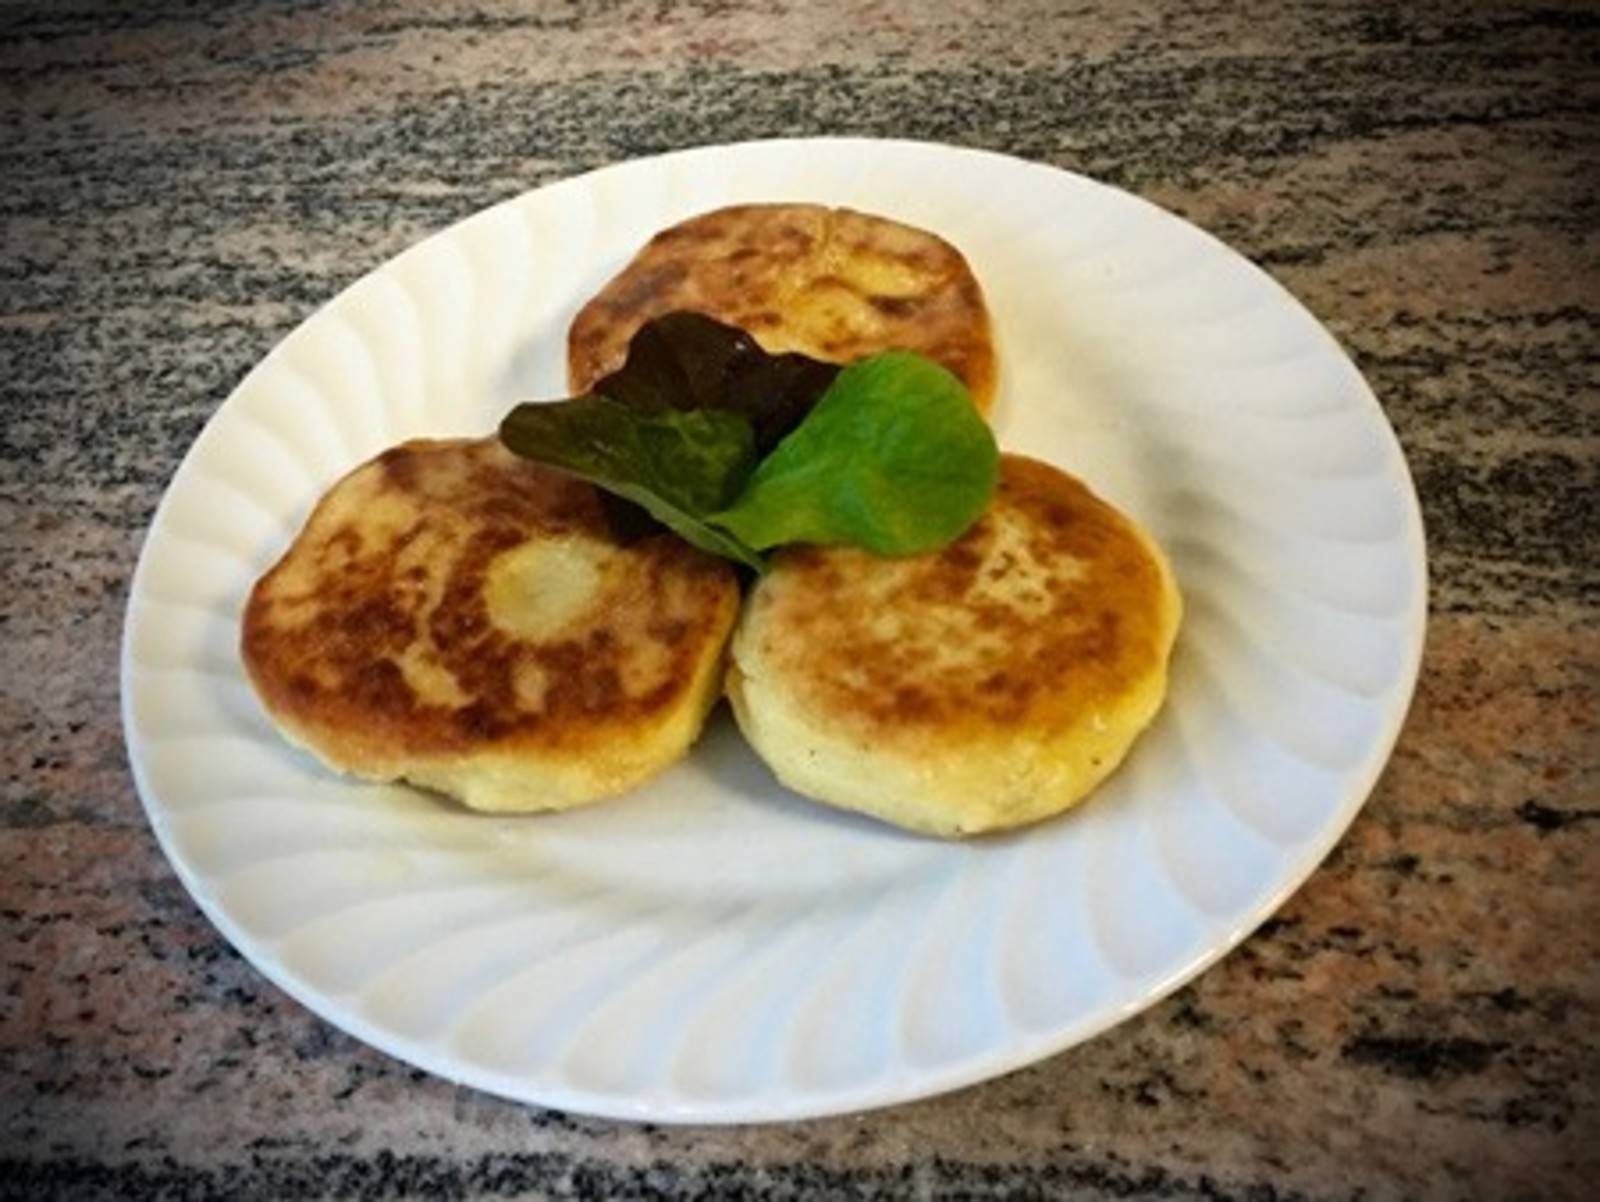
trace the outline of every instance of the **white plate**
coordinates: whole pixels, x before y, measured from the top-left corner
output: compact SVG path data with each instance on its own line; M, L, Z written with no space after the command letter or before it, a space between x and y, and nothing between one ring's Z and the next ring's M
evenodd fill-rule
M666 1120L740 1121L816 1115L898 1102L986 1078L1070 1046L1151 1004L1235 945L1297 887L1337 840L1372 787L1400 726L1417 672L1424 621L1424 555L1418 505L1397 443L1369 389L1329 335L1271 279L1209 236L1139 199L1060 170L983 152L901 142L821 140L704 148L611 167L503 202L429 239L353 285L289 336L240 384L190 449L155 516L132 587L122 656L124 718L133 771L154 830L184 884L233 945L280 987L355 1037L435 1073L513 1098L589 1113ZM689 759L629 798L558 817L494 818L464 814L401 787L358 786L329 776L277 738L242 677L235 642L246 589L284 548L320 492L356 463L405 436L488 432L513 401L562 394L564 333L577 307L656 229L721 203L782 199L841 203L935 229L964 250L991 299L1004 375L995 421L1002 444L1064 465L1142 520L1169 550L1188 603L1168 705L1119 773L1083 808L1026 833L959 845L934 842L811 805L778 788L721 715Z

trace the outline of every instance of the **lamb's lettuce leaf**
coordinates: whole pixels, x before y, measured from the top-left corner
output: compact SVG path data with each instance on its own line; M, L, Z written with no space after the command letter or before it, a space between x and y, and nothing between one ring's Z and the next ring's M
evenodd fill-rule
M710 521L757 550L795 542L857 545L882 555L908 555L939 548L962 534L984 509L996 488L999 452L992 434L959 379L921 355L895 350L863 359L844 370L803 422L762 461L733 506L710 516Z

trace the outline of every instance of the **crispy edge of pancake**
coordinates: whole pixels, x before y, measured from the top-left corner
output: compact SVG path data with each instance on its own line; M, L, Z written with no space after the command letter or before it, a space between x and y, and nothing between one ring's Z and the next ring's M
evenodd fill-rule
M738 584L731 568L665 534L602 548L611 554L650 556L637 567L692 573L679 583L688 590L703 583L707 601L701 623L684 632L697 646L674 648L673 686L657 704L641 706L618 722L601 712L541 728L520 713L496 732L497 716L416 706L391 687L366 700L310 695L294 675L311 665L317 638L354 638L344 669L385 658L360 642L365 619L338 616L336 606L317 633L286 634L269 617L275 604L293 602L277 591L297 556L316 555L347 528L341 509L372 499L361 489L382 488L372 477L412 458L444 453L485 459L473 483L486 486L476 501L495 522L527 522L534 530L509 539L485 561L485 572L499 554L518 552L541 537L608 538L604 512L593 486L508 455L495 439L418 439L393 447L354 469L324 494L291 544L252 589L241 617L240 649L246 672L270 719L288 741L337 771L372 781L404 780L454 796L471 808L500 812L564 809L625 791L683 756L717 701L729 636L739 608ZM464 495L448 500L407 498L420 509L468 503ZM356 591L357 601L391 601L392 578L377 593ZM512 481L528 487L519 502ZM417 622L434 619L438 609L430 608ZM489 526L467 522L480 535Z
M371 751L353 763L326 749L322 732L289 716L269 713L284 740L338 773L374 783L403 782L436 792L478 812L508 814L564 811L624 794L659 774L689 752L721 696L727 663L727 640L716 654L700 657L688 689L662 720L578 756L561 756L505 750L414 758ZM731 634L738 610L732 605L725 625Z
M575 316L568 333L568 387L577 395L622 364L631 336L647 320L681 308L700 312L747 330L768 353L797 352L843 364L886 349L908 349L927 355L961 377L980 412L991 411L998 388L998 364L992 325L982 287L961 251L936 234L892 219L849 209L799 203L734 205L699 214L658 232ZM837 347L808 336L797 309L827 304L827 290L853 291L847 274L855 247L912 263L904 271L934 277L938 287L925 293L879 294L864 301L871 318L888 329L860 329Z
M1058 814L1083 800L1118 767L1158 711L1166 695L1169 657L1181 621L1182 603L1169 563L1147 532L1063 472L1017 455L1005 456L1002 482L1062 476L1081 494L1068 510L1085 505L1122 545L1119 561L1132 552L1148 567L1144 582L1133 589L1147 613L1132 667L1091 689L1088 699L1050 690L1048 673L1060 671L1069 688L1105 665L1058 659L1073 644L1045 641L1044 658L1029 664L1037 645L987 662L983 670L1023 677L991 691L975 676L943 697L929 694L930 677L918 669L940 649L913 646L899 663L882 655L893 635L865 636L864 631L887 616L860 588L874 568L871 558L855 550L806 548L786 554L757 588L734 635L726 687L736 719L749 742L784 784L806 795L926 834L958 836L1022 826ZM934 605L961 605L961 584L994 565L972 546L983 539L982 520L966 538L923 560L930 568L920 583ZM777 594L780 609L800 603L822 620L784 630L786 616L769 604ZM932 620L928 611L899 614L909 627ZM838 682L853 665L868 665L855 684ZM880 561L887 573L904 573L911 561ZM793 643L775 653L771 639ZM781 599L781 591L796 584L793 597Z

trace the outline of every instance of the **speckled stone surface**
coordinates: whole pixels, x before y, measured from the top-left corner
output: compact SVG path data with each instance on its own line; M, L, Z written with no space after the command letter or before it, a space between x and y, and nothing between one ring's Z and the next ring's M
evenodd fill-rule
M23 1198L393 1197L658 1198L1587 1198L1600 1189L1600 413L1600 19L1580 5L877 3L256 3L114 5L0 7L0 1069L0 1196ZM163 860L143 820L122 749L116 680L122 608L143 529L190 440L244 372L317 304L411 242L493 202L588 167L681 145L809 132L908 136L997 149L1085 171L1187 215L1269 269L1342 339L1380 396L1413 464L1430 536L1433 618L1418 696L1388 772L1329 862L1242 948L1167 1001L1085 1045L978 1088L863 1116L768 1127L703 1129L618 1124L513 1105L420 1074L331 1029L256 975L201 917Z

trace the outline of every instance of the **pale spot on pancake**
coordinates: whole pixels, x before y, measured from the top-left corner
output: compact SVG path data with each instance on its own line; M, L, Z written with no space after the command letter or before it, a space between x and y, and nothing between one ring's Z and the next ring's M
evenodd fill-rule
M537 661L523 661L517 665L514 672L513 683L518 703L528 712L538 712L545 709L551 682L550 673Z
M939 283L937 276L922 268L888 256L862 253L846 254L835 253L829 256L828 271L852 288L869 296L903 299L923 297Z
M871 637L885 644L892 644L900 639L905 633L905 618L903 614L890 610L870 613L865 620L868 632Z
M628 692L639 694L645 694L658 687L669 678L672 669L673 651L669 645L652 641L644 644L621 667L621 683Z
M553 539L525 544L495 559L489 569L485 595L491 621L499 628L521 639L539 641L555 637L589 612L602 591L605 573L605 549L593 542L574 539Z
M454 708L466 704L472 697L464 690L451 672L436 661L432 647L413 642L395 661L407 685L415 695L419 704L439 707Z
M970 600L1004 606L1015 618L1040 622L1050 616L1056 595L1087 578L1088 566L1081 557L1067 553L1046 551L1019 512L999 509L989 517L985 570L976 574L966 593ZM974 610L960 609L954 612L975 625Z
M414 498L406 494L386 490L377 492L367 500L362 513L363 538L370 544L384 546L392 544L417 523L420 513L419 506Z
M320 661L315 661L308 666L305 675L305 679L320 689L330 690L339 687L342 683L342 676L332 665Z

